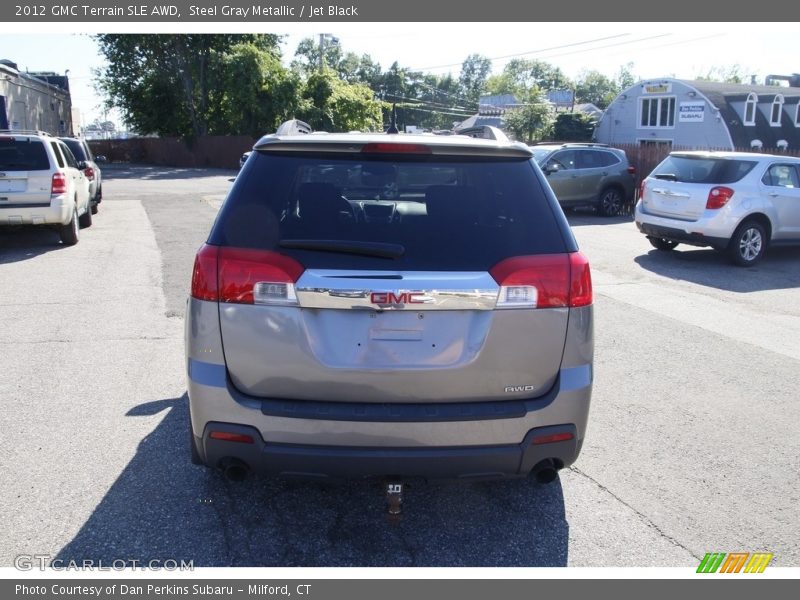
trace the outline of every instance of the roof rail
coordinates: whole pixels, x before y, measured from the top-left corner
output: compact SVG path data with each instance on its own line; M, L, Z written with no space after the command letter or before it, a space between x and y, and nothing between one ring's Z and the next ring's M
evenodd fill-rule
M284 135L286 136L310 134L314 130L306 123L297 119L293 119L284 122L276 129L276 135Z
M610 147L610 145L605 143L591 142L567 142L562 145L567 146L576 146L597 147Z
M477 126L463 129L456 132L459 135L463 135L474 138L486 139L504 142L510 142L509 138L499 129L495 127L486 125Z
M10 133L24 135L40 135L54 137L48 132L40 130L36 130L22 129L23 130L15 129L0 129L0 133L6 134Z

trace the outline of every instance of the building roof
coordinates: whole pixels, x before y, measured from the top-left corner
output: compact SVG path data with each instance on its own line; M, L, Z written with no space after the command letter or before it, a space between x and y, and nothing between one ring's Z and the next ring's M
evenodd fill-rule
M728 83L699 80L677 80L695 88L706 96L712 95L723 96L727 98L736 99L740 98L744 101L750 93L756 93L759 97L766 96L771 98L778 94L782 95L786 98L800 98L800 88L796 87L772 86Z
M720 112L720 116L726 123L735 148L749 148L754 140L761 140L763 148L777 148L779 140L785 140L791 149L800 149L800 127L795 126L794 117L797 103L800 102L800 88L789 87L725 83L696 80L679 80L680 82L692 87L705 96ZM772 126L767 116L760 110L755 111L755 125L742 125L742 107L752 92L758 96L758 104L772 103L777 95L782 95L785 101L781 122L781 126ZM738 103L738 109L731 104Z

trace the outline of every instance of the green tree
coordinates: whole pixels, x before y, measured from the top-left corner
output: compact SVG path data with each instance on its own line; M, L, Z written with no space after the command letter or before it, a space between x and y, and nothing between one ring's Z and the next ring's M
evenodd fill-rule
M127 125L138 132L191 137L205 135L210 130L210 118L221 113L217 104L224 96L213 84L223 80L218 74L224 63L223 57L239 44L248 43L260 50L278 56L278 36L262 34L235 35L231 34L103 34L95 36L101 52L107 60L107 66L98 72L97 87L105 95L107 106L119 108Z
M542 90L559 90L572 89L573 85L569 78L557 67L544 61L524 59L513 59L506 64L502 73L491 77L487 82L487 94L513 94L519 98L523 97L534 88Z
M533 88L527 95L523 105L506 113L505 117L506 129L511 132L517 140L529 143L543 139L549 135L553 120L553 113L549 103L545 99L543 95L537 88Z
M251 135L255 137L274 131L281 122L294 117L299 105L300 81L296 74L283 67L278 56L270 52L265 52L252 43L243 43L232 47L229 52L219 57L220 67L216 72L215 111L209 125L209 133L216 134L238 133Z
M729 66L717 66L710 68L707 72L696 77L697 80L741 84L749 79L744 73L744 69L740 64Z
M484 56L477 54L472 54L467 57L462 64L459 80L461 95L470 101L477 102L481 94L484 90L486 82L491 72L491 60Z
M561 113L556 116L553 126L553 139L566 142L578 142L591 141L596 123L590 116L584 113Z
M601 109L605 109L614 99L618 95L620 90L617 82L595 70L582 71L575 85L575 98L577 103L592 103Z
M329 131L347 131L352 130L373 131L382 129L381 102L375 99L372 90L364 84L349 84L341 80L333 70L327 67L310 75L303 90L299 116L315 129Z
M629 62L624 65L620 66L616 76L616 82L620 92L634 85L638 79L633 72L634 62Z

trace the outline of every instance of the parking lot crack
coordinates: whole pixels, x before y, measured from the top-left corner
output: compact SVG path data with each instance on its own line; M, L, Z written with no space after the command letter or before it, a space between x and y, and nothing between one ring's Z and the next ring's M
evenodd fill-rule
M572 465L569 470L585 478L594 484L602 491L609 495L621 504L630 510L647 526L655 531L660 537L685 551L699 561L702 557L697 555L674 537L665 532L654 522L646 515L628 503L613 492L607 487L589 475Z

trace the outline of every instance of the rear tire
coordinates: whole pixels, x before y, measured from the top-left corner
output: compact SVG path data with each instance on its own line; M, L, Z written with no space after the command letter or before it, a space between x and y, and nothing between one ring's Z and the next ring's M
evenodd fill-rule
M94 200L91 205L91 214L97 214L99 210L99 204L102 198L102 186L97 191Z
M79 217L79 223L81 228L86 228L91 227L92 223L92 219L91 200L85 213Z
M766 230L758 221L752 220L748 220L739 225L734 233L728 246L728 251L729 257L734 264L745 267L752 266L758 263L765 253L767 242Z
M600 214L606 217L613 217L619 215L622 209L623 203L623 194L617 187L610 187L603 190L599 197L597 207Z
M69 246L77 244L79 240L79 231L77 211L77 207L74 207L71 220L65 225L59 226L59 233L62 243Z
M648 237L650 244L655 248L660 251L670 251L677 247L679 243L674 241L669 240L662 238Z

